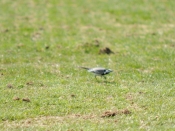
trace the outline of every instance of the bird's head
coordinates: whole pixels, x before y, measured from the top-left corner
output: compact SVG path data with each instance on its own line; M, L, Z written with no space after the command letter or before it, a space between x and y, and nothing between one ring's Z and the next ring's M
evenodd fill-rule
M113 71L110 69L106 69L105 73L103 74L108 74Z

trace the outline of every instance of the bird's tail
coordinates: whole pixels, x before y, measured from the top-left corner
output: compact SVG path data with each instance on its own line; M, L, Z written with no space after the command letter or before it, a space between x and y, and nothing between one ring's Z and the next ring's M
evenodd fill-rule
M84 69L89 70L91 68L83 67L78 67Z

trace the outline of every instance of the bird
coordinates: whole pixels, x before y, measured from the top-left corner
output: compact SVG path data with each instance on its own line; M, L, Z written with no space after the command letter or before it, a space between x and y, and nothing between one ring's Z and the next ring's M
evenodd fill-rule
M109 73L113 71L110 69L108 69L101 67L89 68L85 67L81 67L79 68L85 69L89 72L95 74L95 79L96 77L96 76L100 76L106 78L105 75L109 74Z

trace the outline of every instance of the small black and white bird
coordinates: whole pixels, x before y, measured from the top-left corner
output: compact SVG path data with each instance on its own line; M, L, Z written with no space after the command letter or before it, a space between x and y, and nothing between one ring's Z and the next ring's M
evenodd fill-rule
M97 76L102 76L106 78L105 75L109 74L109 73L113 71L110 69L108 69L100 67L90 68L85 67L81 67L79 68L86 69L88 72L93 73L95 74L95 78Z

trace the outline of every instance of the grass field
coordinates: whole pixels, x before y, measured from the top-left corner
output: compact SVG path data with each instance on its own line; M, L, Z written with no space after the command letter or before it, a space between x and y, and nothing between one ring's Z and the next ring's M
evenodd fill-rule
M87 131L97 131L130 130L128 131L145 130L156 131L175 130L175 70L175 0L129 0L125 1L117 0L76 0L32 0L28 1L22 0L1 0L0 3L0 130L40 130L63 130L76 131L80 130ZM92 74L78 68L79 66L94 67L104 67L112 69L112 73L108 75L106 80L100 77L96 80ZM104 48L108 47L114 53L106 54Z

